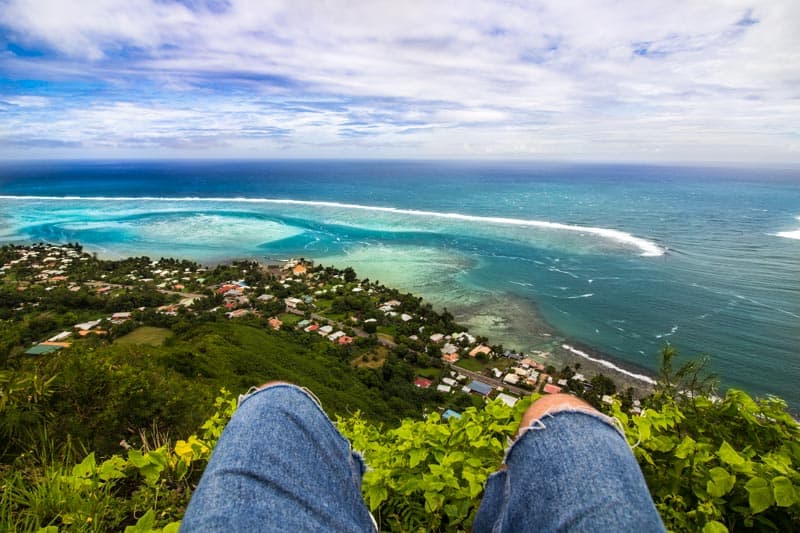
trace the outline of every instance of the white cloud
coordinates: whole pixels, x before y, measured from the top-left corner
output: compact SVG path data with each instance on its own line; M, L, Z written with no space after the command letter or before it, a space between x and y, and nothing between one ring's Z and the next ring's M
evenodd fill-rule
M98 80L116 88L76 103L50 96L54 109L67 109L56 121L41 110L14 119L30 138L70 136L88 147L101 142L124 150L131 139L216 138L232 155L262 149L267 155L290 152L312 156L328 146L338 146L342 155L367 148L396 156L542 156L589 159L776 159L798 162L800 140L796 125L800 116L800 35L793 21L800 20L800 3L790 0L767 2L714 1L596 2L348 2L344 3L232 1L222 13L163 1L85 0L76 5L55 0L10 0L0 16L13 41L32 48L46 46L58 52L41 58L12 57L5 68L15 72L32 71L57 82L64 79ZM17 93L1 100L32 97ZM746 18L756 24L735 25Z

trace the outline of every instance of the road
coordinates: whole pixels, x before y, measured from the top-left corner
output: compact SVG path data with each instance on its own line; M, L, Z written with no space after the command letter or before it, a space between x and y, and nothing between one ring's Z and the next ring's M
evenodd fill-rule
M450 367L455 371L473 379L489 384L495 387L502 387L510 392L511 392L520 396L530 395L531 391L518 387L504 383L500 380L492 377L488 377L479 373L465 369L455 364L451 364Z

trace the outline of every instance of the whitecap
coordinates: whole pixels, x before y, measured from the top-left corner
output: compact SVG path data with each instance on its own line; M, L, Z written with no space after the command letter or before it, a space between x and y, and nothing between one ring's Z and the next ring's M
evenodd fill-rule
M592 297L595 294L593 293L588 293L584 294L566 297L566 299L579 299Z
M561 344L562 348L569 351L574 354L613 370L628 376L645 382L651 384L656 384L656 381L648 376L631 372L624 369L606 360L593 357L586 353L567 344Z
M5 200L69 201L132 202L150 201L155 202L218 202L264 204L293 205L311 207L321 207L368 211L429 218L436 218L488 224L541 228L568 231L595 235L614 242L639 249L642 256L650 257L663 255L665 250L653 242L620 230L608 228L585 226L548 221L471 215L451 212L440 212L324 201L317 201L286 199L236 197L232 198L216 197L154 197L150 196L136 197L70 196L57 197L53 196L16 196L0 195L0 199Z
M774 234L779 237L787 238L791 239L800 240L800 228L795 230L778 232L778 233ZM800 216L795 218L800 222Z
M659 339L666 337L672 336L673 335L678 331L679 327L678 325L674 325L668 333L658 334L654 338Z
M557 272L570 276L575 279L579 279L579 276L571 272L566 271L559 269L555 267L549 267L548 270L552 272Z

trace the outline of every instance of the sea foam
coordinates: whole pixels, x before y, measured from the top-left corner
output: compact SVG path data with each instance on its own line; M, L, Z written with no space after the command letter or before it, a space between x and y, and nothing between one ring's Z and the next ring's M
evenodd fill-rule
M551 229L595 235L614 242L636 248L640 251L642 256L651 257L664 255L665 250L653 242L616 229L568 224L548 221L471 215L449 212L441 212L334 202L285 199L236 197L232 198L216 197L114 197L92 196L0 196L4 200L71 201L100 201L105 202L118 201L123 202L140 201L163 202L218 202L264 204L291 205L311 207L321 207L367 211L428 218L435 218L488 224Z
M567 344L561 344L562 348L569 351L574 354L613 370L620 373L641 381L655 385L657 382L648 376L628 371L610 362L603 359L593 357L590 355Z
M775 235L780 237L798 240L800 240L800 229L795 230L785 231L776 233ZM800 216L794 217L800 222Z

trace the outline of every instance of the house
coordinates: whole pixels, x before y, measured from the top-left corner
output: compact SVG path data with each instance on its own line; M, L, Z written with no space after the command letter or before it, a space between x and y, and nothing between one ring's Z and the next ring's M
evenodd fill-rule
M476 357L478 354L489 355L492 353L492 349L485 345L481 344L473 348L469 353L469 357Z
M307 274L307 268L304 264L298 263L292 269L292 271L293 275L298 276L303 276Z
M601 401L606 404L608 405L612 405L613 403L613 397L609 395L603 395Z
M107 335L108 332L105 330L95 329L91 329L93 330L82 330L78 331L78 335L81 337L85 337L91 334L102 336Z
M48 342L57 342L62 341L67 338L71 336L73 334L69 331L64 331L48 339Z
M263 294L257 297L258 302L259 301L266 302L271 300L274 299L274 296L270 294Z
M468 386L470 392L473 392L481 395L487 398L491 393L493 389L491 385L475 380L473 380Z
M430 387L432 385L432 381L429 379L422 377L417 377L414 382L414 385L420 388L426 389Z
M24 352L27 355L39 355L51 353L63 349L59 346L45 345L39 344L30 348Z
M131 312L118 312L112 314L111 321L115 323L120 323L128 320L131 318L132 314Z
M319 325L317 324L311 324L304 328L305 333L306 332L308 332L308 333L317 331L319 329Z
M459 419L461 418L461 414L451 409L447 409L442 415L442 419L446 421L450 419L451 418Z
M437 392L450 393L452 389L449 385L439 384L436 388Z
M412 320L413 317L412 316L405 313L404 313L400 315L400 317L403 322L407 322L411 320Z
M354 341L353 337L347 336L348 335L343 335L337 339L338 344L342 345L346 345L350 344Z
M441 349L442 356L443 355L455 353L457 354L459 349L455 346L449 343L446 343Z
M437 343L441 342L444 338L444 335L440 333L436 333L432 335L429 338L432 342Z
M561 392L561 387L554 385L550 383L546 383L542 389L544 393L549 394L556 394Z
M88 330L92 329L98 325L101 321L101 318L97 320L84 322L84 323L75 324L73 327L76 329L81 330Z
M246 309L236 309L236 310L226 313L226 316L230 319L239 318L247 315L250 314L250 310Z
M341 337L345 336L344 332L340 330L339 330L335 332L334 332L329 335L328 334L328 339L332 341L335 341Z
M445 384L451 386L455 386L457 385L457 381L451 378L447 377L441 379L441 381Z
M321 335L326 336L332 333L333 331L333 327L329 325L325 325L325 326L320 327L317 332Z
M304 319L297 323L296 325L298 329L307 327L307 326L311 324L311 321L306 319Z
M284 299L285 304L288 309L297 309L298 305L304 303L301 299L293 297L289 297Z
M381 304L383 306L387 306L391 308L401 305L401 302L393 299Z
M512 407L517 403L518 399L518 398L512 396L505 393L499 393L496 398L499 399L504 402L507 406Z
M460 358L460 356L456 353L452 353L448 354L444 354L441 359L446 363L448 363L452 364L457 362Z
M274 330L279 330L283 324L281 320L276 317L272 317L268 319L268 326Z
M509 373L503 378L503 382L509 384L514 385L518 384L519 380L519 376L517 374L513 373Z

